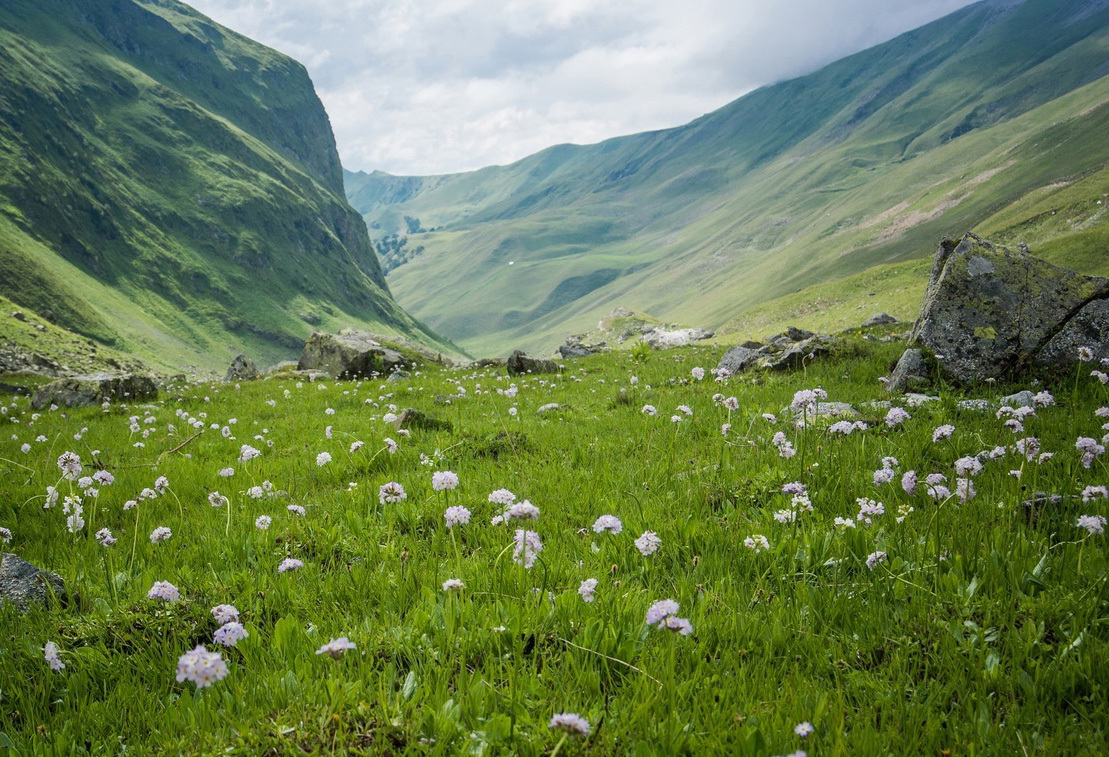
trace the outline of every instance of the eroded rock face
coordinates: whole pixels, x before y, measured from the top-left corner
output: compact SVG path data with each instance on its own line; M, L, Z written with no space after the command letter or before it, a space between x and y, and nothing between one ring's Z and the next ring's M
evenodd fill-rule
M510 375L520 375L530 373L556 373L560 370L556 361L529 357L521 350L516 350L509 357L506 364L507 370Z
M23 612L27 611L33 602L48 606L52 598L62 601L67 597L64 581L61 577L51 572L42 570L12 553L4 553L0 559L0 601L11 601Z
M1109 279L1087 276L1047 263L1022 249L1015 252L968 234L959 243L945 238L936 252L920 315L912 331L911 341L933 350L942 370L951 378L964 384L1015 373L1033 361L1054 366L1077 362L1079 346L1090 346L1097 358L1109 356L1109 302Z
M78 407L94 404L100 404L105 401L118 402L131 402L156 398L158 391L154 380L150 377L134 374L117 374L99 373L63 378L45 385L35 392L31 404L34 409L40 410L52 405L71 407Z
M928 367L922 351L916 348L909 348L903 353L896 366L886 386L888 391L898 393L923 386L928 383Z
M400 353L384 346L366 333L353 331L344 331L337 335L320 332L313 333L306 342L300 359L297 365L298 370L321 370L336 379L346 380L371 377L375 375L388 375L406 366L409 361Z

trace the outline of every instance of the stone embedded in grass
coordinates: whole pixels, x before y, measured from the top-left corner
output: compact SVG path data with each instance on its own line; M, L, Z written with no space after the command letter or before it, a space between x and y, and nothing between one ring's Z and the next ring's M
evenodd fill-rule
M35 392L30 405L36 410L41 410L52 405L71 407L79 407L106 402L129 402L156 398L158 393L157 385L150 377L133 374L121 374L99 373L65 378L49 383Z
M48 607L52 597L64 602L67 598L64 580L56 574L40 569L12 553L4 553L0 559L0 601L9 600L22 612L26 612L34 602Z
M232 361L225 376L224 381L229 382L248 380L254 380L261 377L258 369L253 360L243 354L238 354Z
M548 373L556 373L560 371L558 364L552 360L541 359L527 356L523 351L515 350L509 357L506 364L509 375L516 375Z

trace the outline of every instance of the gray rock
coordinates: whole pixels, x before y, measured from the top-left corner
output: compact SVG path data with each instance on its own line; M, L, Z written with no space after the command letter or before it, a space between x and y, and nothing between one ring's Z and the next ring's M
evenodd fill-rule
M729 349L720 360L717 367L718 372L725 369L730 376L739 373L755 365L762 354L759 350L741 346L736 346Z
M1064 503L1064 497L1057 494L1050 494L1046 492L1036 492L1034 496L1029 499L1022 502L1021 505L1027 520L1031 525L1035 525L1044 509L1058 509Z
M11 553L4 553L0 559L0 600L7 600L13 602L21 612L26 612L34 602L48 607L52 597L64 602L68 598L63 578L49 571L43 571L32 564Z
M764 343L754 340L747 340L738 345L745 348L757 350L763 347Z
M1033 407L1034 394L1030 390L1025 390L999 399L999 405L1004 406L1008 406L1013 408L1028 407Z
M886 313L882 312L871 316L862 323L862 327L864 328L897 323L897 319Z
M917 393L905 393L906 404L910 407L918 407L925 404L940 401L939 396L933 396Z
M663 349L686 346L694 342L714 337L714 331L698 328L690 328L671 330L656 327L649 330L641 337L654 349Z
M817 421L857 420L862 416L851 404L840 402L818 402L814 410L807 413L807 418L810 425ZM793 412L794 425L801 425L805 420L806 414L799 411L793 411L790 407L782 408L782 414Z
M230 382L246 380L254 380L261 377L257 367L253 360L243 354L239 354L233 360L229 367L224 380L226 382Z
M156 398L158 391L156 384L152 378L135 374L116 374L100 373L65 378L49 383L36 391L31 402L33 409L41 410L53 404L69 407L78 407L110 401L119 402L131 402Z
M413 429L433 431L451 431L453 427L451 422L433 417L413 408L405 408L400 413L393 425L397 430L408 429Z
M306 342L298 366L298 370L321 370L336 379L346 379L369 378L375 375L386 375L408 365L411 361L397 351L384 346L367 333L345 330L338 335L319 332L313 333Z
M506 364L508 374L513 375L521 375L529 373L537 374L548 373L556 373L560 370L558 365L555 361L529 357L522 351L516 350L509 357Z
M572 335L566 338L565 343L558 348L558 355L563 358L580 358L606 351L608 346L603 342L595 344L588 344L584 342L582 335Z
M777 371L790 370L802 367L807 363L815 359L825 356L829 353L829 348L822 338L816 336L812 336L796 344L790 346L769 363L769 369Z
M789 326L783 334L791 341L796 342L805 341L817 335L813 332L809 331L792 326Z
M894 406L891 400L874 400L872 401L864 402L861 406L871 410L888 410Z
M545 415L552 412L556 411L560 409L560 405L557 403L549 403L539 407L536 412L540 415Z
M965 399L958 402L956 406L959 410L988 413L994 408L994 404L988 400L982 399Z
M926 362L921 349L909 348L903 353L896 366L886 386L887 392L902 393L910 389L928 384L928 370Z
M1093 340L1100 350L1107 349L1106 306L1094 304L1109 299L1109 279L1085 276L1050 264L1022 250L1014 252L994 245L970 233L957 243L945 237L936 253L920 313L911 335L912 340L935 351L941 370L955 381L966 384L1014 373L1035 360L1051 365L1072 364L1077 361L1077 340Z
M281 361L264 369L263 374L268 376L278 373L297 370L298 362L289 360L287 361Z

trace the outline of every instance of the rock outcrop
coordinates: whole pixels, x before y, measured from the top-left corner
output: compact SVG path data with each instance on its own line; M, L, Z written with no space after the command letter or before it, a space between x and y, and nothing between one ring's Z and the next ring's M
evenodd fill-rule
M253 360L243 354L239 354L234 358L227 371L224 381L229 382L245 380L254 380L261 377L258 369Z
M791 326L786 331L768 338L766 343L745 342L728 350L718 363L717 372L725 371L730 376L752 368L759 368L782 371L798 368L814 360L827 355L834 341L832 337L821 335Z
M866 328L883 325L888 325L897 323L897 319L889 314L883 312L874 315L867 319L862 323L862 327Z
M115 402L131 402L156 398L158 393L157 385L152 378L136 374L116 374L100 373L63 378L47 384L36 391L31 402L33 409L41 410L52 405L71 407L78 407L110 401Z
M714 331L698 328L687 328L671 330L660 328L655 328L641 336L643 340L654 349L665 349L675 347L687 346L691 343L714 337Z
M531 373L535 374L544 373L557 373L560 369L556 361L529 357L523 351L517 350L508 357L506 365L509 375L521 375Z
M49 605L52 597L64 602L67 597L64 581L59 575L42 570L12 553L4 553L0 559L0 601L8 600L16 605L21 612L26 612L33 603Z
M607 344L602 341L598 343L586 343L584 335L571 335L565 339L564 345L559 346L557 351L560 357L565 359L585 357L594 354L607 351Z
M306 342L300 359L297 365L297 370L321 370L336 379L357 379L388 375L412 362L399 352L383 345L366 333L352 330L344 330L338 334L314 332Z
M1022 249L1015 252L992 244L970 233L958 242L945 238L936 252L920 315L911 333L911 341L933 351L942 371L951 379L965 384L1016 373L1032 364L1064 366L1078 361L1078 347L1090 347L1095 358L1109 357L1109 279L1086 276L1052 265Z

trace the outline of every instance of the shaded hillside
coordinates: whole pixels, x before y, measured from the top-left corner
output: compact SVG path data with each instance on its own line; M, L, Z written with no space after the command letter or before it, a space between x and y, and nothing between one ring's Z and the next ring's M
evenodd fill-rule
M74 331L165 366L217 366L241 349L268 360L294 353L314 327L366 326L382 331L432 339L392 300L361 219L344 200L342 175L328 119L301 64L219 26L181 3L165 0L10 0L0 6L0 293Z
M513 344L550 348L566 333L588 327L615 304L625 304L674 321L717 327L762 302L881 264L929 255L942 234L963 232L1011 207L1017 210L1005 228L1023 223L1018 204L1031 192L1054 191L1109 164L1109 109L1100 106L1109 100L1109 2L1030 0L980 3L803 77L762 88L683 127L613 139L593 146L557 146L508 166L438 177L394 177L379 173L347 176L348 198L384 234L402 231L405 215L436 231L407 235L426 251L390 272L390 286L410 312L476 351L502 351Z

